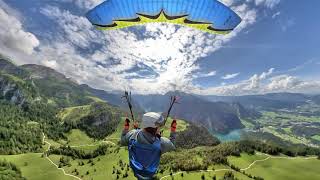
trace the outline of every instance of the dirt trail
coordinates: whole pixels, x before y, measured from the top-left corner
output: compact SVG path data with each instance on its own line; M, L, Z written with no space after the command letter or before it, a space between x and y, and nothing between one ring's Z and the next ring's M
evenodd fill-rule
M48 154L44 153L45 158L59 170L60 170L65 174L63 175L69 176L76 179L81 180L82 180L82 179L78 177L71 174L66 173L64 169L63 168L59 168L59 166L52 161L47 155ZM45 136L43 132L43 143L49 144L48 145L48 149L46 151L47 153L50 149L51 145L51 143L50 143L45 140Z
M254 165L259 162L268 161L266 160L273 159L293 159L291 160L298 159L304 159L306 160L311 159L315 159L318 157L308 157L304 158L300 157L283 157L273 156L266 154L262 154L267 156L266 158L258 160L256 160L249 165L248 166L248 167L240 169L241 171L245 171L249 169ZM196 172L211 172L228 171L235 171L232 169L218 169L214 170L205 170L193 171ZM160 178L160 180L162 180L171 177L171 176L172 175L167 175ZM174 176L178 175L182 173L184 173L187 171L179 171L181 172L174 173L172 176Z
M82 180L82 179L78 177L71 174L66 173L64 169L63 168L59 168L59 166L52 161L46 154L45 152L45 158L59 170L60 170L65 174L63 175L69 176L76 179L81 180ZM114 146L115 146L117 145L113 142L109 141L103 141L98 144L81 145L75 146L69 146L72 147L80 147L93 146L97 146L104 143L111 144ZM48 144L48 147L46 151L47 152L49 151L51 147L51 143L49 143L49 142L45 140L45 134L43 133L42 132L43 136L43 143Z
M248 167L240 169L241 171L245 171L249 169L257 163L260 162L266 161L270 159L293 159L291 160L298 159L307 159L305 160L311 159L315 159L318 157L308 157L304 158L300 157L285 157L273 156L266 154L259 153L259 154L267 156L266 158L253 161ZM58 169L62 171L63 171L64 175L72 177L79 180L83 180L82 179L78 177L71 174L66 173L64 169L63 168L59 168L57 164L55 164L45 153L45 158ZM95 146L99 145L103 143L111 144L115 146L117 145L113 142L109 141L103 141L98 144L90 144L86 145L70 146L71 147L80 147L91 146ZM229 169L223 168L225 169L206 170L192 171L195 172L211 172L230 171L234 171L233 169ZM48 152L51 146L51 143L45 141L45 136L43 132L43 143L49 144L48 145L48 149L45 151ZM186 171L181 171L173 174L172 175L173 176L180 175L178 174L186 173ZM160 180L162 180L171 177L171 175L166 175L166 176L161 177ZM117 139L118 141L118 138L107 138L110 139Z

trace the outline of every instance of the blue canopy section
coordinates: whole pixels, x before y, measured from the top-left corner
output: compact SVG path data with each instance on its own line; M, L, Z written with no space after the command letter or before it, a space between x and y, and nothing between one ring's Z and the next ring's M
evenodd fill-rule
M241 18L233 11L229 8L223 4L216 0L107 0L93 9L87 13L87 18L92 24L102 26L106 26L114 24L114 20L127 20L134 19L138 18L138 14L142 14L152 16L159 14L162 10L167 16L179 16L186 15L187 19L191 22L193 22L213 24L211 28L215 30L228 31L232 30L241 22Z

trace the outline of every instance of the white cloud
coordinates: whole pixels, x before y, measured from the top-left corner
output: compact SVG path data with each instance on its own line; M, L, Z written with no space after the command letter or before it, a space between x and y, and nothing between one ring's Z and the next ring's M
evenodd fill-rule
M212 71L207 74L205 74L205 77L215 76L216 75L216 71Z
M78 46L82 48L86 48L89 47L92 42L99 42L100 38L99 39L98 34L93 31L92 30L92 26L85 17L82 17L74 15L69 11L58 9L60 8L52 6L48 6L45 8L41 8L41 13L54 20L63 30L63 34L61 34L58 38L63 41L67 42L71 42L74 46Z
M80 8L89 10L89 9L93 8L103 2L105 0L57 0L55 1L61 2L61 1L75 4L77 6Z
M23 53L29 55L33 53L34 53L34 49L39 46L40 42L39 41L35 35L31 33L26 31L23 27L21 21L16 17L12 15L11 14L11 9L4 6L3 2L1 2L0 5L0 40L0 52L10 56L18 57L15 55ZM12 14L17 14L14 12L12 12Z
M237 95L252 94L260 92L262 81L266 80L267 78L271 76L274 71L274 68L270 68L267 72L263 72L259 75L260 74L255 74L248 79L240 82L238 83L226 85L225 84L217 87L214 87L197 91L196 93L202 94L206 94L227 95Z
M266 72L261 73L260 75L256 74L252 76L248 79L234 84L227 85L224 83L217 87L210 88L206 89L198 90L195 92L199 94L216 95L241 95L258 94L262 94L275 92L282 92L305 93L320 93L320 81L315 80L313 81L306 81L302 80L297 77L284 74L271 77L274 71L273 67Z
M270 68L267 72L263 72L260 76L260 79L264 80L265 79L269 76L274 72L275 68Z
M44 64L42 65L49 67L53 69L56 69L58 65L56 61L54 60L45 60L41 62Z
M287 75L279 75L281 76L277 76L270 79L271 82L268 84L267 84L266 88L271 91L277 91L285 89L292 89L300 85L300 84L304 82L295 77Z
M206 77L211 77L216 75L218 73L215 71L210 71L212 72L204 73L194 73L193 76L194 79Z
M254 23L256 18L256 10L250 9L247 5L243 4L232 7L242 16L243 21L236 30L225 36L220 36L207 34L194 29L168 24L162 24L156 23L134 28L134 31L125 30L109 31L102 32L95 30L92 26L85 18L76 16L69 11L50 6L42 8L41 12L45 15L56 21L63 30L61 37L57 36L55 42L51 42L41 47L39 55L46 59L42 64L45 62L55 62L56 69L82 83L86 83L97 88L108 90L121 90L126 86L138 93L163 93L173 90L192 91L198 87L192 83L194 78L215 76L216 72L200 73L193 75L195 72L199 72L200 68L197 61L203 57L205 57L219 49L237 35L241 30ZM80 55L76 47L89 48L93 42L101 44L101 48L97 49L92 53ZM140 34L136 29L144 29L146 33ZM148 75L143 75L147 72Z
M35 55L32 63L42 64L51 67L81 83L85 83L94 87L110 91L116 91L123 90L125 87L130 88L136 93L164 93L168 91L177 90L189 92L199 92L199 87L193 83L194 78L216 76L216 71L204 73L196 73L202 70L199 65L199 60L218 50L227 43L237 36L242 30L255 23L257 16L257 9L250 6L248 2L242 3L229 0L223 1L230 5L243 19L242 23L232 32L225 36L203 33L197 30L185 27L180 27L170 24L149 24L144 26L114 31L108 31L102 32L94 29L90 23L83 17L78 16L67 10L62 10L62 8L51 6L43 7L40 12L57 23L61 32L57 32L50 40L42 40L41 45L37 44L24 53L30 53ZM235 92L224 87L233 87L236 89L243 89L248 92L252 89L258 88L261 80L272 74L273 70L269 70L263 74L253 76L248 80L239 84L226 86L219 89L209 89L205 91L215 93L216 91ZM78 0L64 0L85 9L91 8L101 2L98 0L82 1ZM92 50L92 44L98 44L98 48ZM32 51L35 47L39 47L36 52ZM79 48L87 50L86 52L80 51ZM232 78L231 74L226 78ZM142 35L140 30L144 30Z
M280 0L255 0L255 4L258 5L263 5L267 7L272 9L273 8L278 4L280 3Z
M219 1L228 6L229 6L233 5L235 2L235 0L221 0Z
M238 76L240 73L235 73L233 74L227 74L224 76L220 78L226 80L232 79Z
M272 15L272 19L274 19L282 13L279 11L277 12Z
M293 92L302 93L300 92L307 93L320 93L320 81L315 81L317 80L311 81L304 81L300 79L297 77L286 75L279 75L281 76L277 76L270 79L270 83L266 85L265 91L268 92L284 92L284 91L289 92Z

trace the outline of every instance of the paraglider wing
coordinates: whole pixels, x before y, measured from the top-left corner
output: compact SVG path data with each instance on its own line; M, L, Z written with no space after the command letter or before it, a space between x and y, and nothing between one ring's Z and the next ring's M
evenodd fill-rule
M216 0L107 0L88 12L86 16L91 23L101 30L107 30L123 28L143 24L157 22L161 22L177 24L190 27L212 33L221 33L223 34L228 33L234 29L241 22L241 18L233 11L228 7Z

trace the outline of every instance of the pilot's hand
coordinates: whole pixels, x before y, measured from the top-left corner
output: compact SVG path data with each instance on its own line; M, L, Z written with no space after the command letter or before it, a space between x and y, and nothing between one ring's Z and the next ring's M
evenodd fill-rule
M177 123L178 122L174 119L171 124L171 132L176 132Z
M124 126L124 130L128 131L130 127L130 120L127 118L126 118Z
M135 121L133 126L135 130L136 129L139 129L139 123L136 121Z

